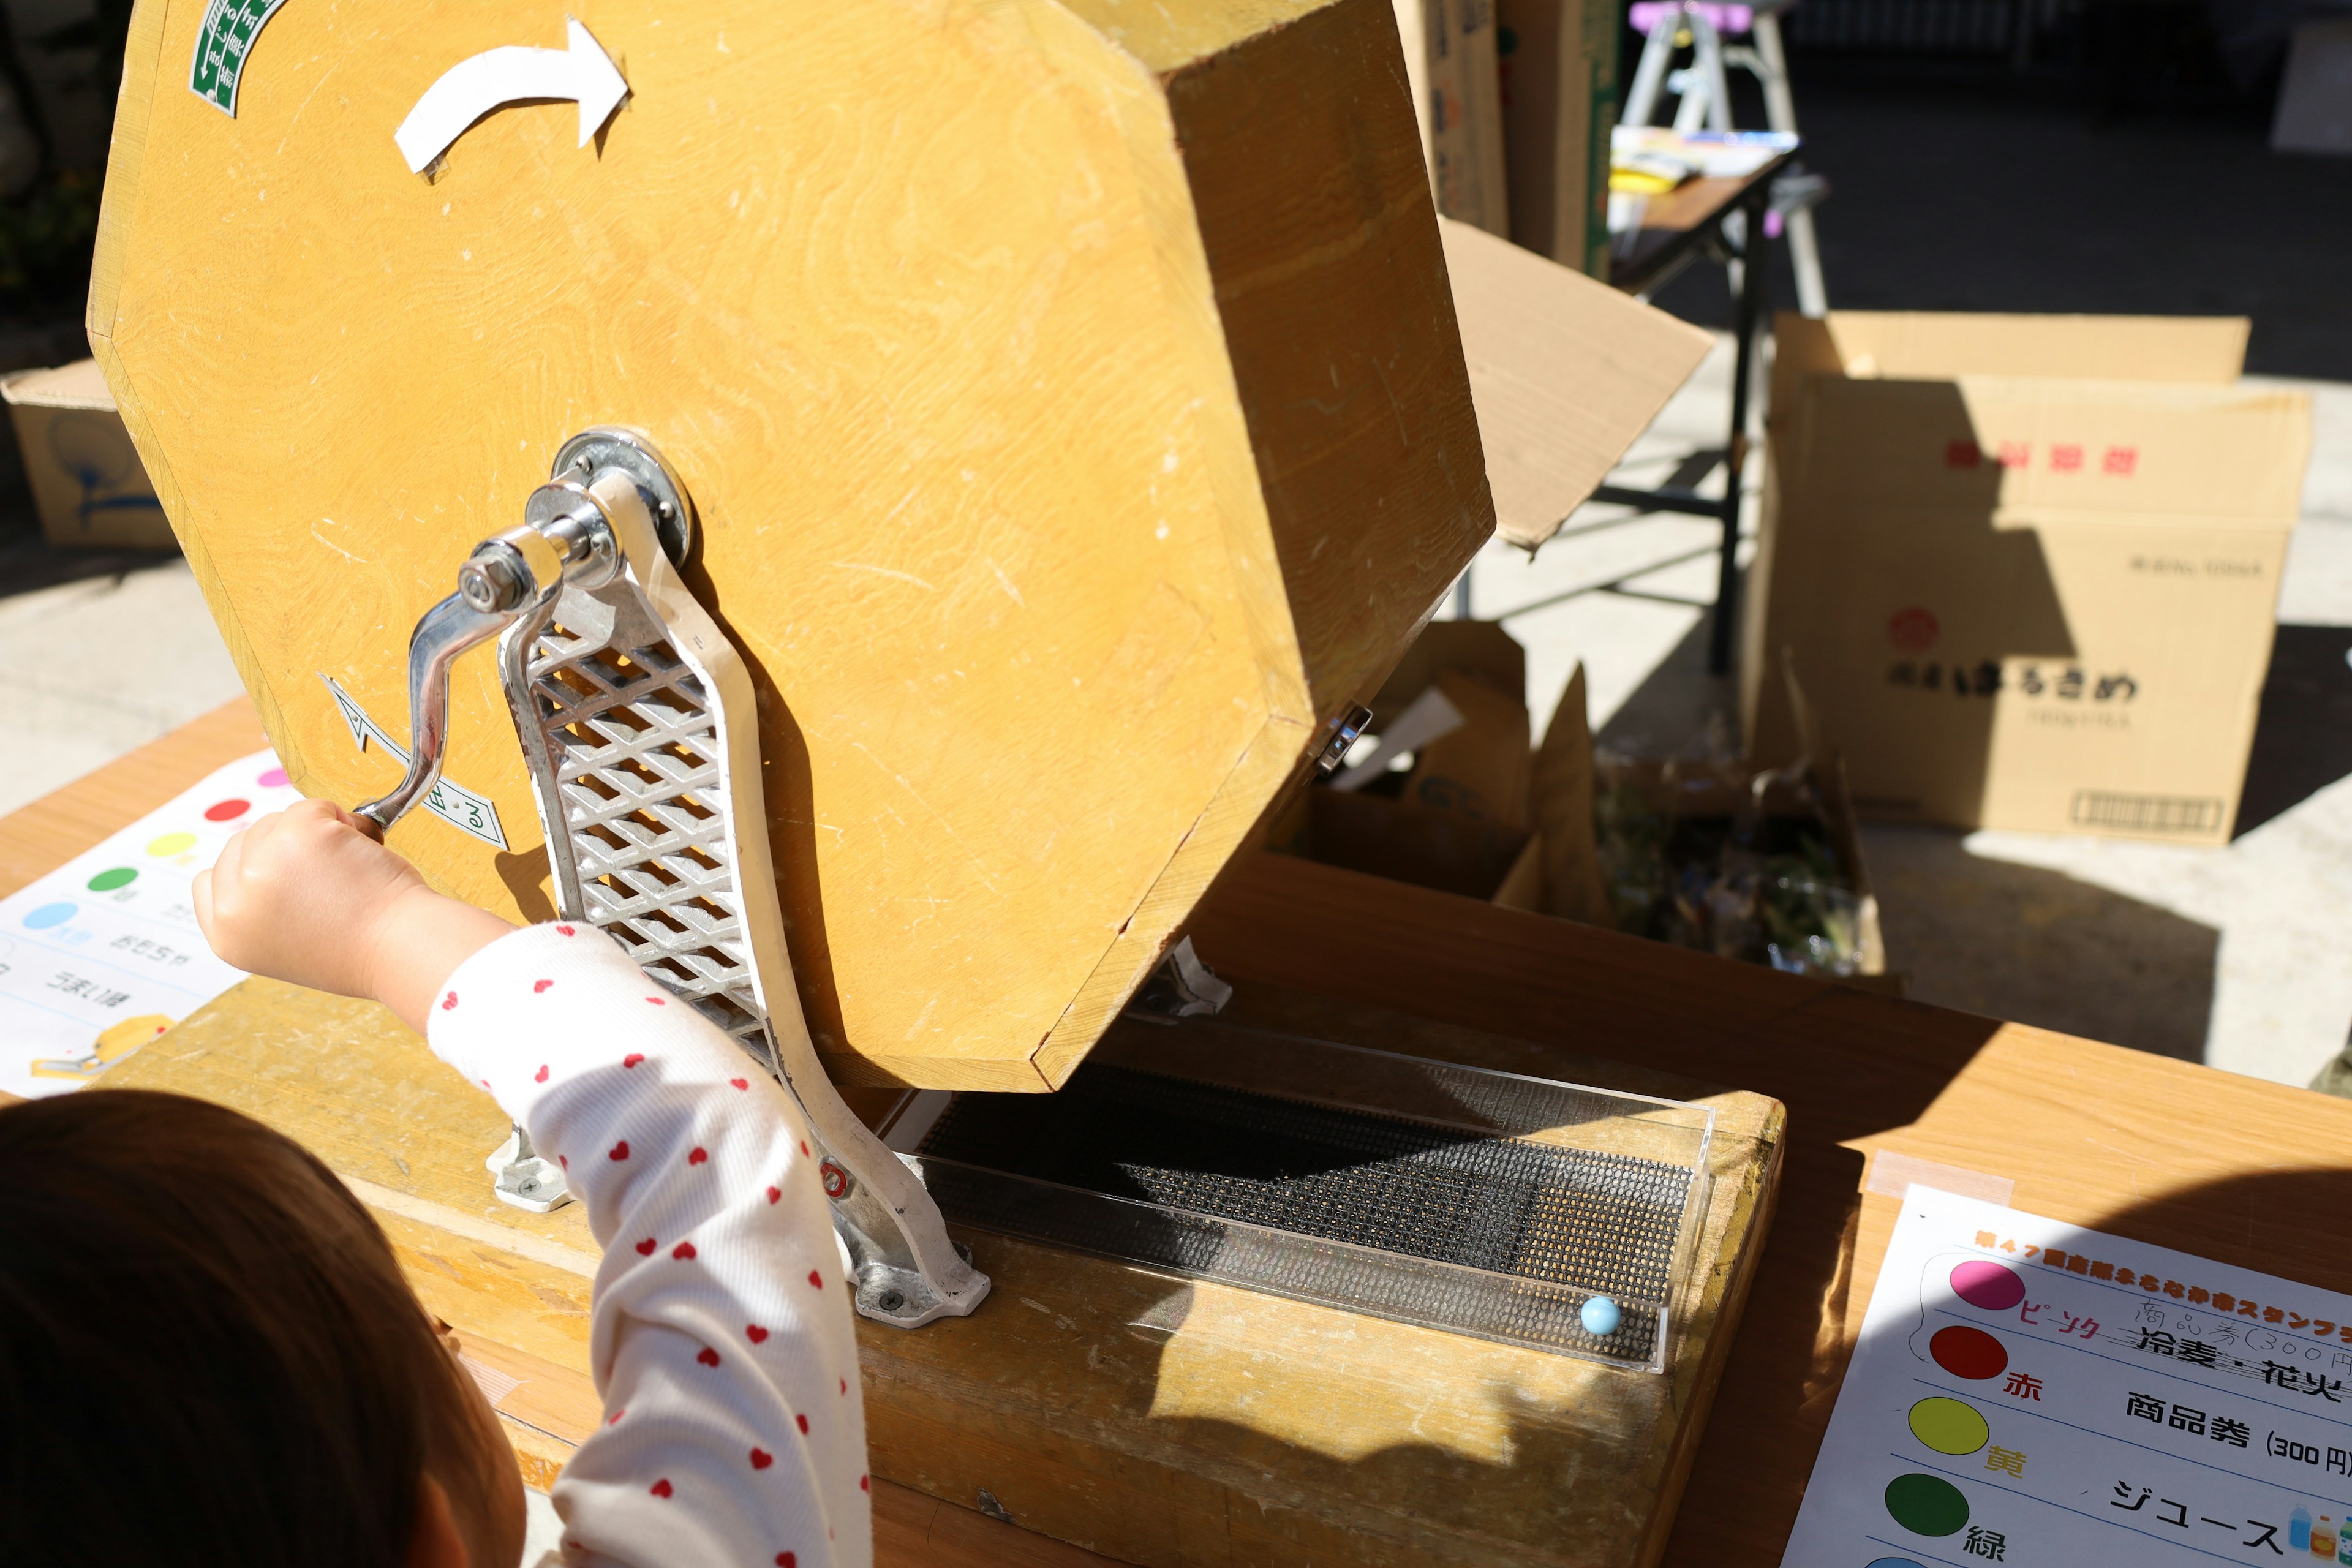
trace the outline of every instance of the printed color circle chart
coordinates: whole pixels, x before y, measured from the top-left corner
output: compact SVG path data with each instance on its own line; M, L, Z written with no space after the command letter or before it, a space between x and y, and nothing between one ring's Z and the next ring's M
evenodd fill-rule
M1896 1557L1882 1557L1866 1565L1866 1568L1923 1568L1914 1560Z
M231 821L250 811L250 803L244 799L232 797L219 802L206 808L203 815L206 821L215 823Z
M194 833L182 830L163 834L150 841L146 847L146 853L159 858L167 858L184 853L195 846L197 839Z
M1908 1425L1915 1436L1929 1449L1949 1456L1972 1455L1986 1446L1990 1436L1989 1424L1981 1413L1963 1401L1946 1397L1930 1397L1916 1403L1908 1414Z
M2004 1311L2018 1305L2025 1296L2024 1281L2015 1271L1998 1262L1972 1260L1960 1264L1953 1269L1949 1281L1956 1294L1970 1305L1989 1310Z
M1885 1489L1885 1500L1888 1513L1902 1528L1918 1536L1941 1537L1957 1533L1967 1525L1969 1512L1966 1498L1949 1482L1937 1476L1916 1472L1895 1478Z
M138 873L134 868L118 867L101 871L89 880L87 886L89 890L97 892L110 891L128 885L136 879Z
M1985 1331L1964 1325L1951 1325L1937 1331L1929 1342L1930 1354L1938 1365L1956 1377L1972 1381L1988 1380L2000 1375L2008 1366L2007 1352L2001 1342Z

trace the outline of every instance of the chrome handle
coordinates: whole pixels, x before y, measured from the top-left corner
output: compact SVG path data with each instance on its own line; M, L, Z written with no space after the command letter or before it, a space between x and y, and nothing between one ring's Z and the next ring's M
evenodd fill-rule
M436 784L443 767L448 720L450 668L460 654L496 636L517 618L520 609L487 611L476 607L464 593L451 595L429 609L415 626L409 643L408 679L411 722L410 753L405 775L392 791L354 809L363 830L378 840Z

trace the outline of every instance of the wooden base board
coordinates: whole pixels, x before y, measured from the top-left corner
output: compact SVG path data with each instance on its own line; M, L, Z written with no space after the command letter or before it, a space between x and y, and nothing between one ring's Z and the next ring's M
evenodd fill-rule
M921 1537L911 1560L941 1560L953 1541L975 1542L972 1562L1079 1561L1024 1532L971 1534L983 1492L1026 1530L1144 1565L1514 1563L1629 1568L1658 1558L1759 1257L1778 1184L1784 1116L1778 1102L1369 1007L1256 985L1242 988L1232 1018L1452 1061L1712 1103L1717 1112L1711 1196L1666 1374L1630 1373L1149 1271L983 1233L966 1236L995 1293L977 1315L910 1332L858 1323L874 1473L961 1509L940 1511L887 1488L877 1498L877 1540ZM381 1009L257 979L238 986L109 1074L103 1087L166 1089L232 1105L289 1133L320 1154L378 1215L422 1300L458 1330L467 1355L517 1384L499 1403L528 1473L543 1485L598 1416L587 1373L589 1284L598 1255L579 1206L534 1216L495 1201L481 1160L506 1133L505 1118Z

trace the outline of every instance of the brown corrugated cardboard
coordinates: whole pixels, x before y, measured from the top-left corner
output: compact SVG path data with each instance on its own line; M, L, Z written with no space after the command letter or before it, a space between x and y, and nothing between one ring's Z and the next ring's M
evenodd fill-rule
M1417 117L1439 213L1501 236L1510 232L1503 113L1497 65L1496 16L1492 0L1393 0Z
M1763 524L1744 618L1743 717L1754 762L1777 766L1801 750L1780 682L1767 678L1785 650L1846 760L1856 805L1866 816L1974 826L2105 833L2209 843L2226 839L2233 821L2272 637L2280 565L2294 521L2310 435L2305 395L2236 385L2243 321L1833 315L1824 322L1782 317Z
M1610 129L1617 121L1618 5L1600 0L1496 0L1505 148L1510 203L1511 236L1517 243L1601 279L1607 277L1608 238L1606 219Z
M0 379L0 398L9 404L27 479L47 541L62 547L173 550L177 543L94 360L85 360L54 369L25 371Z
M1706 355L1713 339L1702 331L1521 247L1456 222L1441 219L1440 226L1500 537L1531 549L1550 537L1573 509L1587 498Z
M1501 689L1468 671L1448 668L1439 670L1434 683L1463 717L1463 725L1421 747L1405 785L1404 800L1424 808L1519 828L1528 828L1533 762L1528 712L1519 695Z

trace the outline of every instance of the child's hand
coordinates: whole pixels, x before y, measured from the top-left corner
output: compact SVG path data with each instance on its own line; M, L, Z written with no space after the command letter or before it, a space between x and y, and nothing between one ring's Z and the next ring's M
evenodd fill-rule
M457 964L511 927L497 917L432 891L409 863L359 831L351 814L327 801L305 800L260 820L231 839L213 868L198 874L193 886L197 921L216 954L237 968L336 994L382 1001L421 1034L431 1000Z

